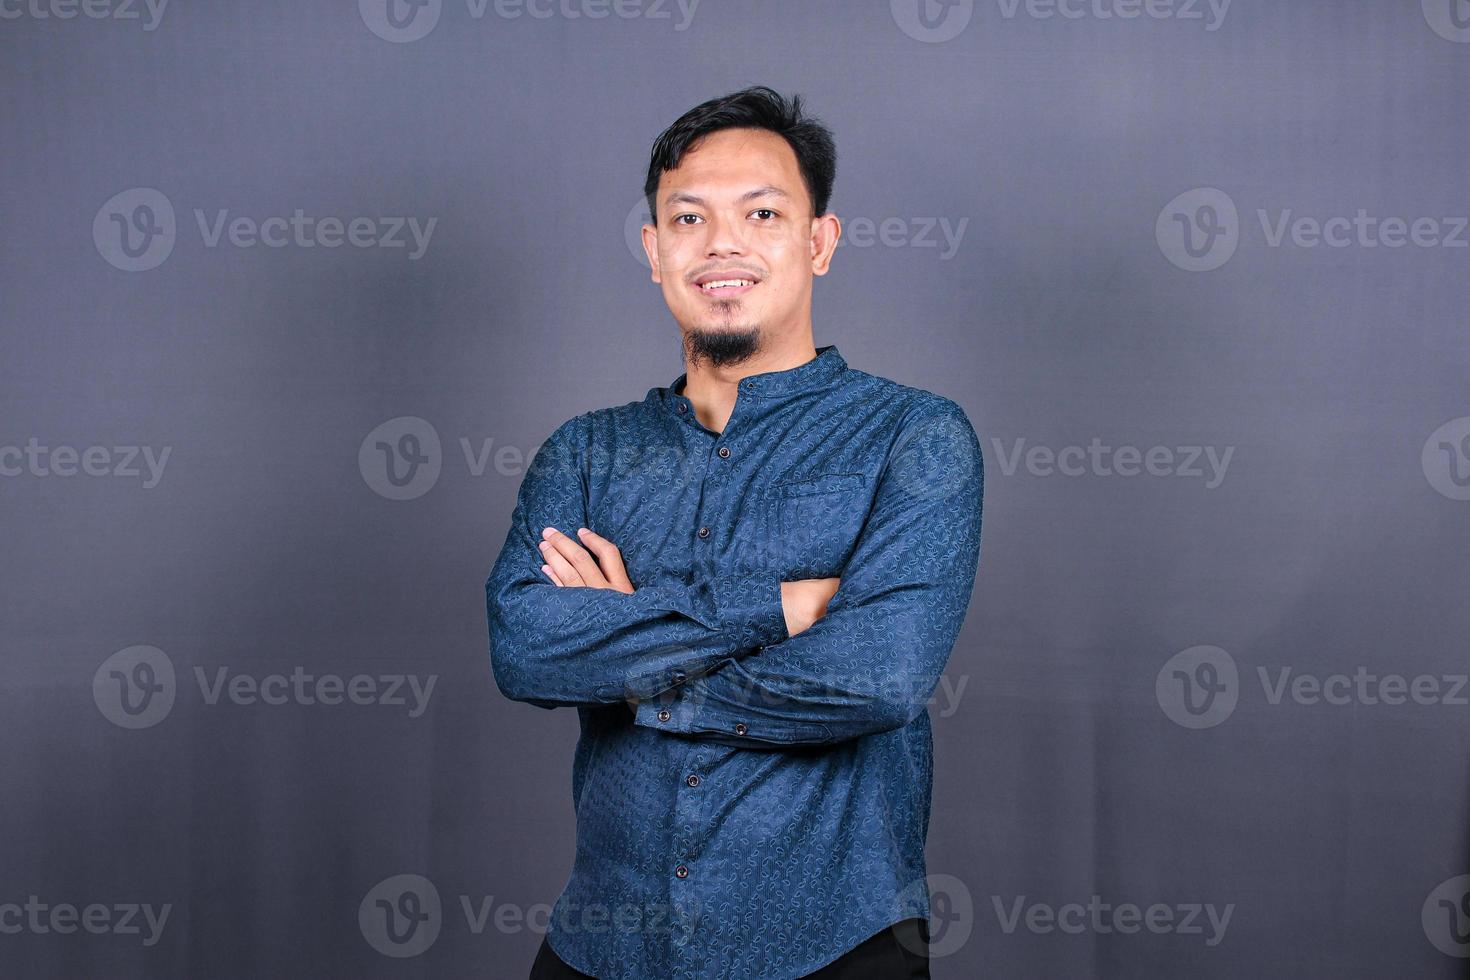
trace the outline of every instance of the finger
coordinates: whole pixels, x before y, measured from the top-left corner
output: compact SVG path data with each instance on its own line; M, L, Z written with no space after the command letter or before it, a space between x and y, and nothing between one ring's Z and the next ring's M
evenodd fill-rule
M587 528L578 529L579 538L596 556L602 573L613 587L631 593L633 589L621 557L620 551L614 543Z
M558 586L563 586L562 582L548 564L541 565L541 570L552 582Z
M539 546L543 561L550 566L562 585L567 586L582 586L583 582L575 567L560 553L550 539L541 541Z
M607 582L593 557L576 541L559 531L553 529L547 538L556 553L573 567L584 585L602 588L607 587ZM561 568L553 563L560 574Z

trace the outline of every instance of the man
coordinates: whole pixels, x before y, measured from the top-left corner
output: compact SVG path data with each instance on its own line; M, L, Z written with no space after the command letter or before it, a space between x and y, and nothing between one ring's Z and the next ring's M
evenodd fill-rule
M932 739L926 706L962 624L979 560L983 467L978 440L962 409L950 399L850 368L834 346L813 347L812 277L827 273L841 225L828 210L836 153L829 131L769 88L756 87L702 104L681 117L655 141L645 187L652 223L642 228L643 247L682 336L687 372L639 401L583 414L559 426L537 453L522 484L505 544L486 584L492 666L502 694L543 707L577 706L582 729L572 766L578 837L574 870L555 907L531 977L665 978L928 977L924 847L931 795ZM901 325L894 343L913 342Z

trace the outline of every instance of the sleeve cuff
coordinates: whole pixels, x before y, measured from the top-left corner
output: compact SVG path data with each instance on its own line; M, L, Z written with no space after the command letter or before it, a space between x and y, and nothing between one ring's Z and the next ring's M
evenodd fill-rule
M782 603L780 580L773 573L751 575L718 576L714 579L711 587L717 615L723 627L732 632L741 648L774 645L789 639Z
M691 732L695 705L691 700L683 696L681 691L676 690L672 695L639 702L635 712L635 725L668 732L687 733Z

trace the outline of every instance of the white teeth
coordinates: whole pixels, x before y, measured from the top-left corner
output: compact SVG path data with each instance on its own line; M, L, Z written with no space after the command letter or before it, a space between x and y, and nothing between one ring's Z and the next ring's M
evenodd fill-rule
M701 288L705 290L724 287L754 285L752 280L734 279L732 280L720 280L702 284Z

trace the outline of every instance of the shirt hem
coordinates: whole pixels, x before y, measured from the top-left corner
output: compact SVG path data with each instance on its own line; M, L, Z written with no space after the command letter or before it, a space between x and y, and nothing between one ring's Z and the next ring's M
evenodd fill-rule
M927 911L924 916L909 914L901 914L877 917L879 924L863 932L861 938L851 945L825 958L800 967L795 974L783 974L780 980L798 980L832 963L878 933L898 923L910 918L927 917Z

